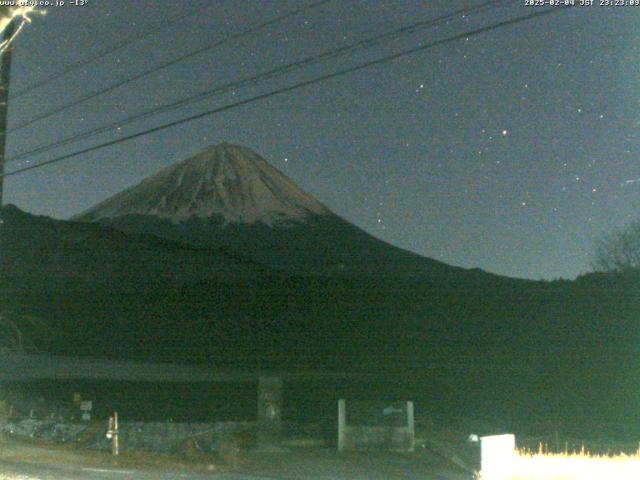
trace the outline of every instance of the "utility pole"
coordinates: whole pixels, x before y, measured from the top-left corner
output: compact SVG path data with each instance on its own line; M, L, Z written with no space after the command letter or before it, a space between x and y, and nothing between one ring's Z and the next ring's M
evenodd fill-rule
M9 91L12 48L10 43L0 57L0 278L4 277L7 278L6 265L6 253L4 250L4 238L5 234L4 230L3 211L3 193L5 158L6 137ZM3 41L11 39L15 32L16 24L14 19L6 28L2 36ZM0 316L2 316L6 307L6 295L3 289L0 289ZM0 18L9 14L9 7L0 7Z
M0 226L2 225L1 210L3 203L3 194L5 159L6 136L9 92L12 50L10 43L0 57ZM8 41L14 35L16 27L16 22L14 19L7 27L3 33L2 41ZM3 7L0 11L0 17L8 14L8 7Z

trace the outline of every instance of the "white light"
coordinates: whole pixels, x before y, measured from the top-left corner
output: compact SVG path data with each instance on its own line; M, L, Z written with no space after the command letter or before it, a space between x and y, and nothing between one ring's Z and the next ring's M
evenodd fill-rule
M19 7L10 8L7 16L0 18L0 31L3 35L13 20L19 17L22 21L11 37L0 43L0 53L4 52L18 35L26 23L30 23L32 19L28 16L33 13L38 13L43 15L47 12L43 10L36 11L34 6L23 6Z
M507 480L509 473L513 471L515 456L515 436L511 434L487 436L481 438L481 458L482 480Z
M548 480L552 479L575 480L600 480L604 479L629 480L640 478L640 452L633 455L601 456L588 454L583 451L579 453L550 454L542 452L536 453L529 453L515 450L515 437L510 434L481 438L482 458L482 471L479 478L483 480Z

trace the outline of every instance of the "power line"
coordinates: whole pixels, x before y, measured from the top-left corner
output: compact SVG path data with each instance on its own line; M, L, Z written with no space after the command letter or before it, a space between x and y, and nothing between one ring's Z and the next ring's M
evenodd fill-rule
M111 46L94 56L72 63L64 69L18 91L10 97L10 100L24 96L32 91L41 87L68 74L73 71L114 53L136 42L152 36L164 29L180 21L195 15L209 8L211 4L207 4L190 10L182 14L170 17L156 24L152 29L132 36L122 41Z
M440 40L406 50L321 76L262 94L179 120L138 132L119 139L113 140L54 158L38 164L25 167L2 175L3 178L16 175L101 149L110 146L154 133L210 116L241 106L253 103L277 95L290 92L311 85L346 75L350 73L386 63L412 54L466 38L547 15L560 12L572 7L571 5L563 6L532 13L528 15L504 21L459 34Z
M214 88L134 115L72 136L49 144L40 145L30 150L18 153L6 161L14 161L40 153L106 132L116 128L120 128L141 119L163 113L197 101L275 77L294 70L350 53L358 49L363 49L382 42L395 39L403 35L412 34L422 29L448 22L454 17L478 12L501 3L511 2L515 0L490 0L476 6L460 9L448 14L433 19L425 20L359 41L353 44L330 50L318 55L314 55L262 73L226 83Z
M306 6L296 9L267 21L257 24L237 33L228 36L208 46L199 48L175 59L160 64L144 71L134 76L117 82L100 90L83 97L77 99L54 109L39 115L8 130L8 132L14 132L69 109L97 97L115 90L123 86L155 73L220 46L228 42L256 32L291 17L312 9L317 8L333 0L321 0Z

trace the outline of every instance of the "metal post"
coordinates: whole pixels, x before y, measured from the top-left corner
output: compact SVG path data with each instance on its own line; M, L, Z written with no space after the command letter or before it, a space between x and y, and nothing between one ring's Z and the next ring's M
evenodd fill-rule
M279 448L282 426L282 379L278 377L274 377L260 376L258 383L258 428L257 437L258 447L262 449L275 449Z
M346 434L346 403L344 399L339 399L338 402L338 451L343 452L345 448Z
M116 411L114 414L114 425L113 440L112 451L114 456L120 455L119 454L119 443L118 414Z
M407 401L406 406L407 420L408 442L409 442L408 449L409 452L414 452L415 446L415 429L414 410L414 406L413 401Z
M119 455L119 440L118 435L119 437L118 426L118 415L116 411L113 417L109 417L109 424L108 429L106 435L107 438L112 440L112 454L115 456Z

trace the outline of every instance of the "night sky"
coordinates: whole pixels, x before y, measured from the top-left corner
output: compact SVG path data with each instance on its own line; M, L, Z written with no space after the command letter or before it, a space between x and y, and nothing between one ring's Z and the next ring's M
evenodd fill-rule
M571 278L589 269L589 256L599 236L639 218L640 174L640 7L579 7L480 34L347 75L6 179L5 201L31 212L66 219L162 168L223 140L251 147L338 214L376 236L398 246L455 265L480 268L505 275L530 278ZM209 6L197 14L10 102L10 129L34 116L260 22L311 3L291 0L260 1L89 0L86 6L53 7L26 27L15 43L11 88L14 93L80 60L86 59L187 9ZM8 156L78 133L228 82L409 24L482 3L477 1L337 0L225 45L8 135ZM29 159L31 164L378 57L543 9L518 0L389 42L254 86L225 94ZM16 161L7 165L8 172L27 165Z

